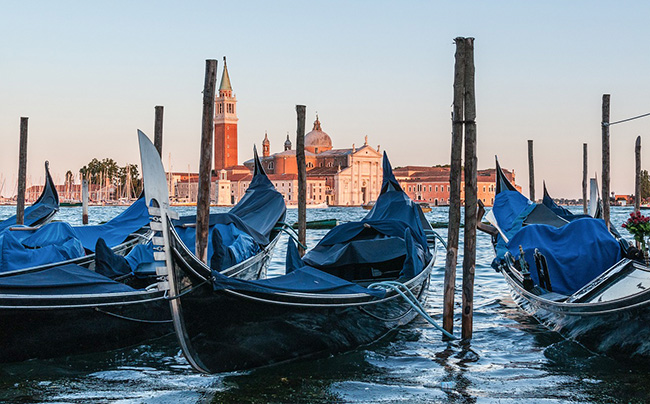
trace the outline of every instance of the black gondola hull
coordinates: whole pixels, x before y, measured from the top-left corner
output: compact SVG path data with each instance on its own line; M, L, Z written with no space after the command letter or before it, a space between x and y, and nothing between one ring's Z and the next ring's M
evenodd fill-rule
M86 295L49 296L0 295L0 362L14 362L37 358L41 359L96 352L102 352L135 345L173 332L169 303L166 292L154 290L122 293ZM259 271L232 270L228 268L222 273L227 276L236 276L242 279L257 279ZM210 273L203 270L204 275Z
M22 301L3 297L0 301L0 323L4 325L0 330L0 362L14 362L37 358L41 359L94 352L106 351L133 345L173 332L168 305L161 292L156 292L122 297L102 299L90 298L70 299L66 302L55 302L42 299L25 306Z
M312 307L305 305L287 306L282 304L257 301L232 295L226 291L214 292L209 285L181 298L187 333L192 347L207 370L213 373L250 369L295 360L337 353L375 342L398 327L411 321L417 314L401 300L393 299L389 302L375 305L342 305L338 307Z
M229 290L213 290L212 284L196 276L192 257L174 252L174 273L176 285L185 285L185 291L180 288L177 309L184 322L180 334L184 337L186 355L203 371L213 373L250 369L306 358L342 352L375 342L398 327L411 321L418 314L402 298L391 292L383 299L360 295L345 298L283 294L246 293L242 294ZM421 303L425 299L434 258L423 272L409 282L408 286ZM261 272L266 273L267 261L256 266ZM179 245L177 239L172 244Z
M517 305L544 325L551 330L558 332L567 338L575 340L593 350L604 353L650 356L650 329L647 325L650 320L650 290L635 295L609 302L595 303L566 303L561 301L557 302L543 298L525 290L519 281L509 270L501 269L504 277L510 287L512 297Z

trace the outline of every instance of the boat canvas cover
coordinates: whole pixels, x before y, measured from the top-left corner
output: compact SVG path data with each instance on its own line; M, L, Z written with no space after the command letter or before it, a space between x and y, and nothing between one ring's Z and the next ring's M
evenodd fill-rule
M286 213L286 208L284 197L275 188L264 172L257 157L255 160L256 165L255 174L249 186L241 200L233 207L229 213L239 218L250 229L254 229L256 233L262 235L265 239L257 241L262 245L266 245L270 242L269 238L273 229L279 221L283 220ZM255 238L255 234L249 233Z
M594 279L621 259L621 252L619 244L608 230L603 220L590 218L583 218L571 222L560 228L541 224L525 226L511 238L507 247L509 252L515 257L520 256L519 245L523 248L525 259L529 266L531 277L538 286L539 280L535 265L534 254L536 248L545 256L547 262L549 275L553 292L570 295Z
M5 231L0 234L0 272L4 272L63 261L84 256L85 252L81 243L75 236L74 230L68 223L56 222L43 226L32 232L28 231Z
M213 270L213 282L214 290L221 290L226 289L268 294L292 292L335 295L340 294L367 294L379 297L385 296L385 291L378 289L369 289L343 279L302 263L299 259L297 248L293 240L288 240L287 264L291 266L285 275L272 278L255 280L243 280L227 277ZM295 268L296 264L300 266Z
M221 254L229 256L233 259L227 261L232 263L233 265L246 259L258 252L260 248L259 246L268 244L268 238L260 234L255 230L250 228L238 217L229 213L224 213L220 214L211 214L209 223L207 260L211 262L214 256L215 249ZM174 221L175 229L179 237L191 253L195 253L196 235L196 227L184 227L180 225L182 220ZM218 271L227 268L221 265L214 267L211 264L211 268ZM229 251L222 252L224 249Z
M544 188L544 195L542 200L542 204L548 208L559 217L568 221L576 220L580 218L591 217L590 215L582 214L575 214L563 207L556 204L555 202L546 191L546 188Z
M110 248L114 247L124 242L130 234L149 224L149 215L144 197L141 197L120 214L106 223L97 225L78 226L74 227L77 238L81 241L85 249L94 253L97 241L101 236Z
M0 277L0 293L5 294L40 295L65 295L131 292L135 290L129 286L120 283L75 264L67 264L40 271L23 273L5 277Z
M207 256L213 274L217 274L224 269L244 261L258 253L265 246L269 244L272 231L279 221L283 221L286 214L286 207L283 196L275 188L266 175L259 161L256 150L254 150L255 172L250 184L241 200L227 213L211 214L209 218L208 249ZM192 223L192 218L183 218L173 222L176 232L188 249L194 253L195 249L196 232L194 228L184 225Z

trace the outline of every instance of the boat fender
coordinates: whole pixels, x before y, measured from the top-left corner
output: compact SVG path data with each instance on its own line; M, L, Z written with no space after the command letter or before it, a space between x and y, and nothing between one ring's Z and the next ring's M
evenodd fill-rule
M539 280L540 285L539 286L549 292L552 292L552 288L549 274L547 261L544 255L536 248L534 254L535 263Z
M519 248L520 252L519 262L521 273L523 276L523 285L524 289L528 291L532 291L534 287L534 283L530 275L529 267L524 257L525 254L522 246L520 244Z

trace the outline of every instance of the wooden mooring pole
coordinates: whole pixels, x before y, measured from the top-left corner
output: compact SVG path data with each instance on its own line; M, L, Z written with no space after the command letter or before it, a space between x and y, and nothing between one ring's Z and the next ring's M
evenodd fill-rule
M16 224L20 225L24 224L25 197L26 189L27 150L28 126L28 117L20 117L20 130L19 153L18 185L17 190Z
M635 203L634 208L635 212L640 212L641 194L641 136L638 136L635 143Z
M602 99L602 120L601 124L602 136L602 188L603 210L603 218L609 230L610 227L610 148L609 131L610 109L610 94L603 94Z
M304 145L305 127L305 122L306 106L302 105L296 105L297 119L296 146L296 156L298 172L298 232L299 240L302 245L306 245L306 166ZM305 251L301 246L297 246L301 256L304 255Z
M163 131L163 124L164 106L155 106L155 112L154 135L154 144L161 157L162 155Z
M451 159L449 180L450 184L449 217L448 234L444 281L443 322L443 330L453 334L455 282L460 228L461 208L461 194L463 126L463 109L464 73L465 65L465 41L456 40L455 64L454 72L452 126Z
M216 82L217 60L206 60L205 76L203 96L203 110L201 144L200 160L199 165L199 177L197 201L196 230L196 239L195 246L196 256L205 263L207 263L207 247L209 232L210 184L211 180L212 154L214 126L215 94Z
M466 340L472 338L473 318L473 295L476 255L477 191L477 166L476 143L476 121L475 86L474 45L474 38L463 38L466 48L464 105L465 127L465 160L464 167L465 189L465 216L463 270L462 303L462 338Z
M87 179L83 177L82 182L82 222L84 225L88 224L89 220L88 214L89 196L89 184Z
M582 185L583 207L583 213L586 214L588 213L588 206L587 197L588 193L587 189L588 183L588 152L587 143L583 143L583 170Z
M533 145L533 140L528 140L528 156L529 178L529 199L535 203L535 189L534 168Z

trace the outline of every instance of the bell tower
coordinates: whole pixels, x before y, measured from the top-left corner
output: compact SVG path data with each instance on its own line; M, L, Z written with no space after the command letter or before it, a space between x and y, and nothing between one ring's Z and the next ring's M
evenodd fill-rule
M215 101L214 134L214 165L213 169L216 171L229 167L234 166L238 164L238 157L237 124L238 120L236 112L236 98L233 94L228 72L226 61L226 57L224 55L224 67L219 89L219 93Z

